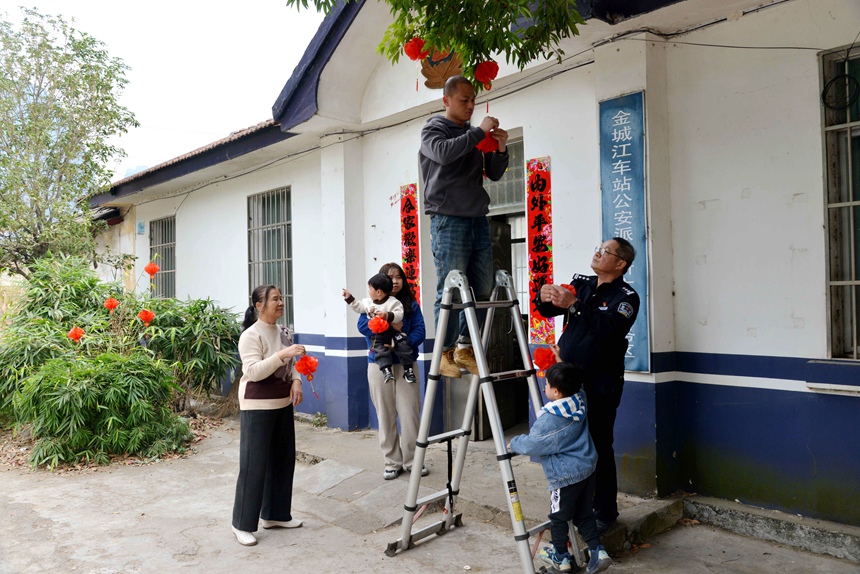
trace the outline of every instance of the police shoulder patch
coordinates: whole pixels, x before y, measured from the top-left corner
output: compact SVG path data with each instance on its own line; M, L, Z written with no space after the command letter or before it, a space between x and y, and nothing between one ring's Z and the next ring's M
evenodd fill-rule
M633 315L634 311L632 305L626 302L622 302L619 306L617 310L619 314L623 315L625 318L629 318Z

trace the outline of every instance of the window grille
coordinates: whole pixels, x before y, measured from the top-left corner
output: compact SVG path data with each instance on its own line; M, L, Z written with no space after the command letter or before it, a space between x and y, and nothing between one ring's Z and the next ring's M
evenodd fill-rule
M293 293L290 188L285 187L248 196L248 250L249 272L249 294L256 286L271 284L276 286L281 291L285 305L284 315L278 323L293 328Z
M176 261L175 253L176 243L176 227L175 216L150 221L150 260L155 262L160 268L154 277L150 287L152 298L174 298L176 294L176 285L175 281Z
M528 256L526 246L527 233L525 211L525 198L526 188L523 140L507 143L509 158L508 170L499 182L494 182L488 179L484 180L484 187L490 197L490 216L496 219L502 219L511 226L511 244L512 266L511 272L517 291L522 313L528 314Z
M860 204L860 100L860 48L849 51L844 49L824 55L822 60L823 84L821 99L825 126L824 131L828 249L828 304L830 320L829 342L831 358L860 359L860 341L857 336L860 325Z

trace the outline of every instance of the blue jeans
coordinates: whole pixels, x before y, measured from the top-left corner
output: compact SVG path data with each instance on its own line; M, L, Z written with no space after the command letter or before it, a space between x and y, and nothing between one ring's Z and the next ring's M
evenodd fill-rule
M431 215L431 244L437 276L437 295L434 307L435 321L438 327L440 305L447 275L451 270L456 269L465 272L469 285L473 292L475 300L488 300L493 288L493 256L489 225L489 220L485 217L462 217L446 215ZM456 345L458 334L470 339L465 314L460 311L458 331L456 313L449 313L443 349L448 349ZM479 325L482 325L486 310L479 310L477 314ZM459 301L458 296L452 301Z

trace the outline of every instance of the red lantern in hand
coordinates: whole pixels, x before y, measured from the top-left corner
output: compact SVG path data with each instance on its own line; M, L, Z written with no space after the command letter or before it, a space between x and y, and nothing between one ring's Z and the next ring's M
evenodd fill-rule
M484 89L490 90L492 86L491 81L495 79L499 71L499 67L497 63L491 60L479 63L475 68L475 79L483 85Z
M138 318L143 322L145 327L148 327L156 315L151 311L147 309L143 309L138 315Z
M404 44L404 54L412 60L424 60L429 54L429 50L424 50L425 42L423 39L417 38L413 38Z
M487 133L484 138L475 146L478 150L485 153L494 152L498 151L498 141L489 134L491 133Z
M155 275L160 269L160 267L156 263L151 261L145 266L144 271L149 275L151 280L153 280Z
M557 362L557 358L551 348L547 347L540 347L535 350L534 357L534 363L538 368L539 370L537 374L540 377L545 377L545 370Z
M113 314L115 309L119 306L119 301L112 297L110 297L104 301L104 307L108 309L111 315Z
M77 326L75 326L68 332L67 336L71 339L77 343L79 343L81 339L85 334L84 330Z
M380 334L386 332L389 328L390 324L386 320L379 316L375 316L368 322L368 326L371 331L376 334Z
M296 369L300 374L305 375L311 386L313 394L318 401L320 398L316 392L312 383L313 377L318 365L318 359L309 355L303 355L296 363Z
M575 297L577 294L576 288L573 285L569 284L562 284L561 286L565 289L572 293Z

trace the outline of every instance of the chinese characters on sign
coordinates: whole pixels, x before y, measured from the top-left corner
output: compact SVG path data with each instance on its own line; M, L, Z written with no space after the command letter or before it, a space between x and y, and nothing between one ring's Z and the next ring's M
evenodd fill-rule
M539 314L534 303L542 285L553 283L552 232L550 157L530 159L527 163L527 184L526 195L528 264L529 268L529 296L530 302L529 339L532 344L551 344L555 343L554 328L554 321Z
M621 237L631 242L636 252L635 262L626 273L625 280L638 292L640 299L640 307L637 319L627 337L629 342L625 364L627 371L648 371L650 359L648 304L647 250L646 239L645 148L643 91L600 102L600 161L603 239Z
M411 286L416 301L420 301L420 257L418 223L417 185L413 183L400 187L400 209L402 256L402 267Z

